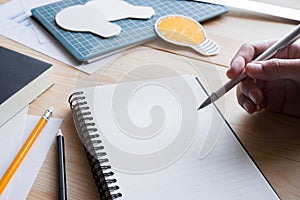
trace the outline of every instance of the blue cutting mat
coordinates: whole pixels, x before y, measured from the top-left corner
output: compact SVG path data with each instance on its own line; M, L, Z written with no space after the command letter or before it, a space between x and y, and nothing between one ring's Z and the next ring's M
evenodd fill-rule
M197 1L183 0L125 0L128 2L135 5L148 6L152 7L155 11L155 15L150 19L146 20L130 19L126 19L113 22L119 25L122 29L120 35L105 39L91 33L75 32L68 31L61 28L56 24L55 19L56 14L63 9L72 5L85 4L88 0L64 0L55 3L32 9L32 14L70 53L79 61L85 61L123 49L155 38L156 36L154 29L154 25L157 19L168 14L179 14L191 17L200 22L217 16L227 12L228 10L225 6L210 4Z

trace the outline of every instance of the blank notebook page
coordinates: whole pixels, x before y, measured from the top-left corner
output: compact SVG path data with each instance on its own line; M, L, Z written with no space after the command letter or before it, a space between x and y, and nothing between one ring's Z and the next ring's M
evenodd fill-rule
M213 105L199 111L196 110L200 104L207 96L198 81L192 75L184 75L162 79L103 86L93 89L83 89L90 107L93 105L91 110L96 122L104 148L113 171L123 199L137 200L174 199L229 199L233 200L248 199L261 199L266 200L279 198L244 149L222 116ZM159 123L163 121L161 129L155 129L154 123ZM128 116L133 124L128 126ZM127 99L128 91L132 91ZM196 121L196 126L192 123Z

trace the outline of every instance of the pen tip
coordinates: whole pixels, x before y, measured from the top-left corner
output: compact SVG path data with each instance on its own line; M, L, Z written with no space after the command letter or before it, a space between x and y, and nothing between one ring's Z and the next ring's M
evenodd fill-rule
M197 110L199 110L203 108L204 107L202 103Z
M208 97L200 106L198 109L199 110L203 108L212 103L212 98L210 97Z
M205 103L205 102L201 104L197 110L199 110L203 108L207 105L209 105Z

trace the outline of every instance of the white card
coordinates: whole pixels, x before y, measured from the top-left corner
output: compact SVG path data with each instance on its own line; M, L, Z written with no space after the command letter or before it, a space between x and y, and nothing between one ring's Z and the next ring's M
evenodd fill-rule
M110 22L111 21L119 20L127 18L146 19L150 18L156 13L151 7L141 6L135 6L128 3L122 0L112 0L108 1L104 0L95 0L87 2L85 5L78 5L72 6L62 10L57 14L55 19L57 24L61 27L67 30L73 31L86 32L90 32L95 34L106 38L111 37L117 35L121 32L121 28L117 25Z
M55 19L57 24L61 27L65 29L73 31L86 32L91 32L98 35L106 38L117 35L121 32L121 27L106 20L103 14L96 8L89 6L81 5L72 6L67 8L63 10L57 14Z
M128 3L122 0L108 0L110 1L104 0L90 0L92 1L88 1L85 5L86 5L97 8L100 12L102 12L105 17L108 21L114 21L128 18L143 19L148 19L152 17L155 13L155 12L152 7L142 6L136 6Z

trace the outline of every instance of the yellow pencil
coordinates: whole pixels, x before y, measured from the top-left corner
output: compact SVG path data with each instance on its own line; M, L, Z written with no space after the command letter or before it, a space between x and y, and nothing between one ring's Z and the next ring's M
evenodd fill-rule
M39 121L23 145L7 170L1 179L0 184L0 195L1 195L3 191L4 191L10 180L18 168L29 151L31 147L36 140L42 130L46 124L51 115L53 111L53 107L49 107Z

